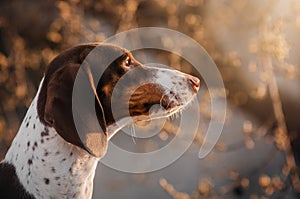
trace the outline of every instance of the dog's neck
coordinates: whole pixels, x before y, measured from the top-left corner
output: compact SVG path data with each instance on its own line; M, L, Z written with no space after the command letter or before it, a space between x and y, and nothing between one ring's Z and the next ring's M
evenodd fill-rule
M6 155L4 162L11 164L15 167L16 173L25 190L31 194L36 198L66 198L70 197L77 198L92 198L93 180L98 160L98 159L92 156L85 151L63 140L55 130L42 124L38 118L37 111L37 102L38 94L37 94L31 105L11 146Z

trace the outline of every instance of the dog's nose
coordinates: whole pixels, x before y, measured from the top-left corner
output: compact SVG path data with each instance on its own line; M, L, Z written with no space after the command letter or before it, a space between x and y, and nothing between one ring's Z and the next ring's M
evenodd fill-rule
M188 79L189 84L191 85L195 93L197 93L200 87L200 81L197 77L191 76L189 76Z

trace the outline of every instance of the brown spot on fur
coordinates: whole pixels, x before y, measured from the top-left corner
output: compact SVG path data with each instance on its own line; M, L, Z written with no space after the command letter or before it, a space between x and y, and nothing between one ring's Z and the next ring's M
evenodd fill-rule
M50 181L48 178L44 178L45 185L46 183L47 185L51 182Z
M45 131L42 131L41 134L42 137L50 135L49 134L49 133Z

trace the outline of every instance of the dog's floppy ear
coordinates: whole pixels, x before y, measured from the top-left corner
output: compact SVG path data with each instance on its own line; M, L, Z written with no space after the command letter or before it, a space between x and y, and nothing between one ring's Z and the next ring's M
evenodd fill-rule
M103 107L97 93L95 84L98 84L94 80L93 74L88 61L84 61L81 66L77 74L76 79L74 83L72 101L74 121L78 134L82 141L87 151L97 157L101 157L105 154L107 147L108 138L107 133L105 116Z
M41 121L47 125L53 127L64 140L85 150L96 157L101 157L105 154L107 147L107 136L105 118L100 118L90 113L94 111L87 110L84 104L80 104L77 108L78 103L74 105L73 102L73 92L74 84L77 78L77 74L81 72L81 61L75 60L67 60L65 63L54 71L49 68L51 74L46 73L45 77L39 98L38 105L38 110ZM93 90L92 85L89 83L82 86L77 86L75 90L83 91L81 96L85 96L85 92L93 93L90 100L93 102L93 109L95 109L95 96ZM85 82L89 81L88 75L85 75ZM96 102L101 104L100 100L97 100ZM104 115L102 112L100 115Z

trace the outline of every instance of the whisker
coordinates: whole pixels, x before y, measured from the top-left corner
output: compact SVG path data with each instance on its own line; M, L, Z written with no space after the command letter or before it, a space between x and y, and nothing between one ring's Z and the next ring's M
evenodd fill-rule
M135 136L136 137L134 124L132 124L131 127L131 136L134 144L136 144L135 140Z
M160 99L160 103L159 104L161 108L162 106L162 102L164 95L164 93Z

